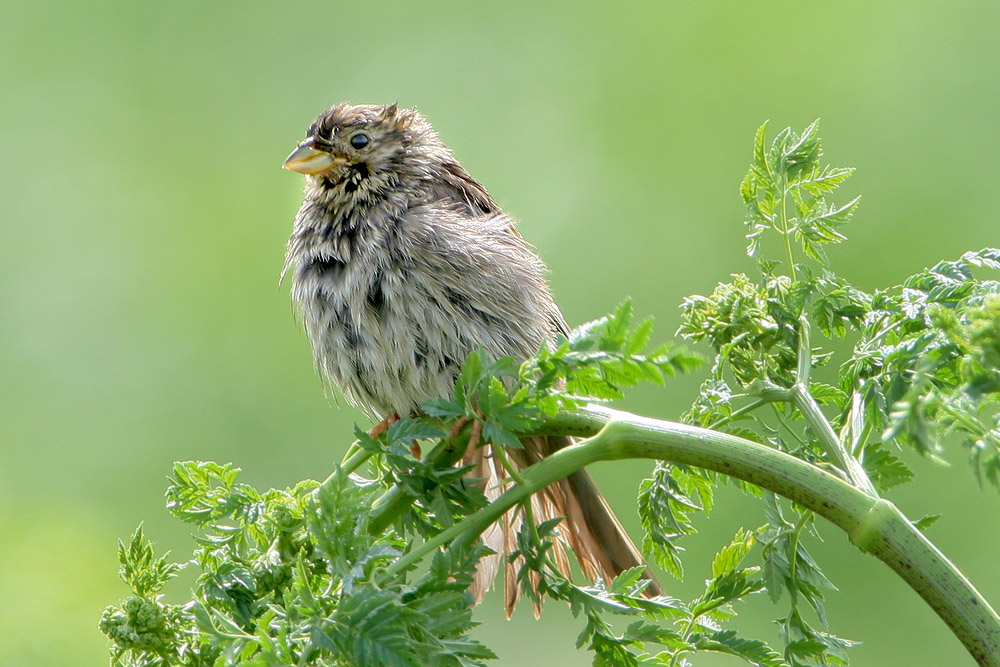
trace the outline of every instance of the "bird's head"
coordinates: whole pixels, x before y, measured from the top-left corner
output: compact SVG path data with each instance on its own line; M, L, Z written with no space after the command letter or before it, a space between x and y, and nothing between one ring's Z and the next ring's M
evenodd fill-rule
M310 185L319 189L342 190L348 194L387 186L394 187L407 178L419 178L430 171L435 158L445 159L450 155L425 119L414 109L400 109L395 105L353 105L341 103L326 110L310 125L306 137L284 162L283 167L306 175Z

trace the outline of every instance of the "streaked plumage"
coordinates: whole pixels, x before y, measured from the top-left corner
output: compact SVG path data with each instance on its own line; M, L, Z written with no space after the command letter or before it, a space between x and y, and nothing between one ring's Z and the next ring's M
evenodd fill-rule
M493 358L509 355L524 359L567 327L545 281L543 265L485 189L462 168L425 119L415 110L386 106L338 104L319 116L285 166L306 174L305 199L297 215L286 258L286 271L293 266L292 291L322 377L340 388L348 400L378 419L394 412L405 416L429 398L449 395L464 358L479 345ZM643 561L585 472L581 472L534 497L536 520L567 516L562 538L574 550L587 575L608 578ZM561 438L531 438L518 456L523 467L569 443ZM486 446L476 450L469 460L491 488L503 474ZM510 551L518 520L508 516L503 525L483 536L499 554ZM480 598L491 583L499 562L495 557L482 564L474 593ZM508 586L509 610L518 594ZM568 563L560 550L559 561L568 573Z

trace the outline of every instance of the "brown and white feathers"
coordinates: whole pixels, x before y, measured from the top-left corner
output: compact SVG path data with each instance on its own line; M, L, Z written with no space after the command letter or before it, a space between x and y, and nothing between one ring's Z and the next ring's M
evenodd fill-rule
M524 359L568 328L545 281L545 267L487 191L467 173L417 110L386 106L337 104L319 116L284 166L306 175L305 197L294 223L286 258L286 270L293 266L292 296L303 322L320 373L352 403L377 418L415 413L426 399L449 395L465 357L480 346L492 360L509 355ZM581 471L538 494L531 500L537 521L563 516L559 540L572 549L586 576L608 579L644 561L587 474ZM512 511L483 537L497 555L482 562L473 592L479 600L493 582L501 557L513 550L521 517ZM505 475L488 444L473 451L465 463L475 465L474 475L484 478L486 495L497 495ZM526 438L524 450L511 453L518 467L526 467L569 443L567 438ZM519 595L511 571L506 576L508 611ZM569 575L569 561L558 547L555 562ZM648 591L659 592L654 581Z

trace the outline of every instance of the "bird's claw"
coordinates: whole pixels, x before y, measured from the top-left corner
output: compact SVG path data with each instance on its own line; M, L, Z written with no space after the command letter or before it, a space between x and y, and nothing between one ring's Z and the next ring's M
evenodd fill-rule
M388 431L388 429L400 419L399 413L391 412L387 417L372 428L369 434L371 438L377 438Z
M475 419L465 416L459 417L454 423L449 433L449 438L454 440L465 426L472 421L466 456L470 456L480 444L482 438L482 434L484 415L480 409L476 408L475 411L479 419Z

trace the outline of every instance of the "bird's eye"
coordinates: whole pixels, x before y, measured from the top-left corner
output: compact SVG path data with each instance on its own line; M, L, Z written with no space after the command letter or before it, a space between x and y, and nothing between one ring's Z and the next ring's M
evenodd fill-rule
M368 135L364 133L360 133L353 135L350 139L350 143L353 148L358 149L362 149L370 143L370 139Z

